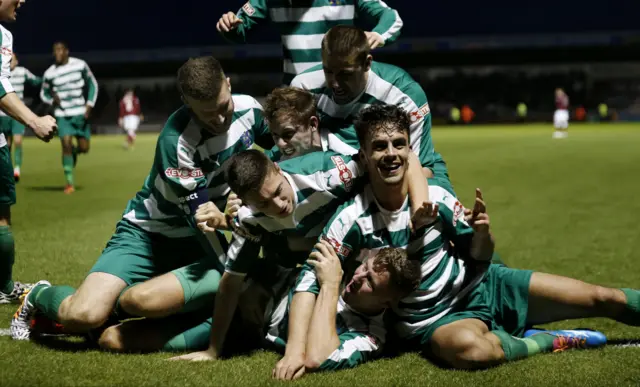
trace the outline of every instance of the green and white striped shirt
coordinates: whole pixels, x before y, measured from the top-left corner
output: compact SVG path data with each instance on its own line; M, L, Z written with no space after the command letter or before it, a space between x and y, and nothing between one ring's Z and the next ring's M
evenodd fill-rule
M95 105L98 95L98 84L96 79L85 61L77 58L69 57L67 64L58 65L53 64L44 72L42 86L40 94L42 101L50 105L54 103L54 96L56 93L60 101L60 105L55 108L54 115L57 117L68 117L84 115L86 111L86 105L93 107ZM84 93L85 85L87 88L87 96L86 101Z
M214 135L194 121L188 108L184 105L170 116L158 138L155 156L151 170L142 188L128 204L122 217L145 231L174 238L192 236L198 233L193 215L199 205L211 200L222 209L230 189L225 181L221 166L232 154L251 148L256 140L266 146L270 146L272 142L262 115L262 106L253 98L246 95L233 95L234 111L230 129L224 134Z
M321 63L321 43L326 31L337 25L353 25L356 18L361 18L370 24L375 26L372 31L380 34L385 43L391 43L398 38L403 23L397 11L389 7L382 0L313 0L298 5L296 0L249 0L236 14L244 23L228 33L223 33L224 37L233 42L245 43L247 32L262 20L268 19L275 24L279 31L282 39L285 77L284 83L288 84L294 76L312 67Z
M469 245L474 232L464 219L464 207L452 193L439 185L435 179L429 179L429 199L440 204L439 216L436 222L412 234L409 226L410 214L408 198L401 209L394 211L387 211L377 201L369 184L362 192L340 207L320 237L332 243L342 261L345 273L351 273L366 259L373 256L383 247L405 248L413 259L421 259L422 279L419 288L401 301L394 311L397 321L396 328L400 337L409 337L415 335L430 324L449 312L453 306L482 280L483 276L468 268L465 261L450 253L449 240L462 250ZM296 292L302 291L318 293L318 285L315 273L312 267L305 264L296 284Z
M352 156L357 154L360 147L355 129L351 127L341 129L335 133L330 132L328 129L322 128L320 130L321 150L325 152L330 151L343 155ZM273 161L281 161L282 155L278 147L274 146L272 149L265 151L268 157Z
M0 99L9 93L14 92L14 89L10 81L11 72L10 69L10 65L13 53L13 37L10 31L7 30L4 26L0 25L0 55L1 59L0 72ZM7 145L6 139L4 133L0 133L0 147Z
M263 247L263 256L285 267L293 267L304 262L326 223L340 205L352 196L364 182L364 171L358 165L357 160L332 152L315 152L278 163L283 174L295 193L292 215L285 218L272 218L249 206L240 207L235 222L243 227L233 233L233 238L227 254L226 272L237 275L246 275L259 259L260 248Z
M375 316L367 316L356 311L345 302L341 295L338 300L336 320L336 328L340 342L340 346L330 354L328 358L321 364L320 370L334 370L352 368L365 362L380 357L386 338L386 331L384 323L384 312ZM288 326L290 305L294 293L292 288L290 293L284 295L276 305L271 313L267 329L266 339L273 344L276 349L284 352L288 335Z
M39 87L42 83L42 79L32 74L29 70L24 67L20 66L16 66L11 72L11 76L10 81L16 94L22 101L24 98L24 92L25 84L35 87ZM4 112L0 111L0 116L7 116Z

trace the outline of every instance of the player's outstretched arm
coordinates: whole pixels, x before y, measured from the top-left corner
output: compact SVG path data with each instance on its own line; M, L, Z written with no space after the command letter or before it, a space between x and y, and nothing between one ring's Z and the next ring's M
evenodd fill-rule
M357 0L357 11L358 15L366 19L371 23L376 25L371 32L366 32L371 49L383 46L394 41L399 37L403 22L398 12L394 9L389 7L383 2L379 0Z
M266 0L249 0L243 5L237 13L229 12L222 15L216 25L216 28L223 37L233 43L247 43L247 32L261 21L267 18L268 14L268 10Z
M4 95L0 100L0 109L8 115L32 129L38 138L46 142L50 141L56 133L57 129L56 120L50 116L45 116L39 117L26 106L14 92L11 92Z

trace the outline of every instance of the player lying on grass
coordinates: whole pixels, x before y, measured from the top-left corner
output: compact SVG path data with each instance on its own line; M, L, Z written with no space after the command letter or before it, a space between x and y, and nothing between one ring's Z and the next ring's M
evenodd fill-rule
M218 61L212 57L200 57L188 61L178 69L177 82L184 105L170 116L158 139L153 165L142 189L128 204L114 234L96 263L77 290L68 286L51 286L45 281L40 281L27 295L12 321L11 334L14 339L29 339L29 321L35 310L62 324L68 332L84 332L103 326L115 310L119 317L139 316L156 318L210 306L222 272L227 243L221 232L203 234L197 227L193 216L199 204L210 201L223 208L229 191L220 166L232 154L251 148L255 139L262 146L272 146L272 141L263 119L261 106L251 96L231 94L231 86ZM221 223L225 217L218 210Z
M322 42L322 65L315 66L296 76L290 84L312 92L318 100L318 107L320 119L320 127L326 128L340 136L344 129L353 125L353 120L360 110L372 104L387 104L399 106L411 114L411 148L418 157L428 176L433 176L451 188L446 165L441 156L435 152L431 136L431 115L426 95L419 84L406 72L398 67L373 61L365 32L353 26L340 25L332 28L325 35ZM359 146L355 140L352 146Z
M430 200L417 215L435 216L435 222L411 234L407 210L405 161L408 151L409 122L402 110L393 106L373 106L364 110L356 122L356 129L363 145L361 155L366 163L371 182L363 191L341 207L320 236L332 243L342 261L345 271L382 246L406 247L410 255L422 258L422 280L417 290L402 300L394 310L396 331L405 349L418 349L452 367L466 369L483 368L547 351L586 346L592 344L587 331L578 337L570 332L540 333L521 340L525 327L567 319L594 317L607 317L633 326L640 325L640 294L637 290L605 288L564 277L488 264L494 245L485 204L479 189L473 210L466 210L452 193L430 181ZM287 363L288 375L295 374L301 367L310 311L314 308L316 281L313 269L307 266L300 277L292 303L291 327L301 327L300 331L291 329L287 351L291 354ZM455 252L449 249L449 240L454 240Z

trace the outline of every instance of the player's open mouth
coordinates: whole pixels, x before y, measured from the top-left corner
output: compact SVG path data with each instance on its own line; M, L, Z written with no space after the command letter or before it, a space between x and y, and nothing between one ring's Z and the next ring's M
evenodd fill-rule
M282 153L287 156L291 156L292 155L295 153L295 148L289 147L282 149Z
M379 165L379 169L384 172L391 175L396 174L399 170L401 166L401 163L396 163L392 164L383 164Z
M333 91L334 95L338 97L343 97L347 95L346 91L340 88L334 88Z

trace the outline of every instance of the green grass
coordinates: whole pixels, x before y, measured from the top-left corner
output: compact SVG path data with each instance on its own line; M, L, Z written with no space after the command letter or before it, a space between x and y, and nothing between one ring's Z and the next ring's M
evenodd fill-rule
M556 273L610 286L639 286L637 253L640 249L637 216L640 211L640 126L621 125L573 126L568 140L552 140L549 126L438 128L433 134L436 147L448 163L454 185L462 201L470 204L476 187L482 187L486 199L499 251L510 266ZM48 144L26 140L22 182L17 186L18 202L13 211L17 255L14 278L25 281L47 279L54 283L77 286L99 255L129 199L140 188L151 164L156 136L143 135L135 152L123 152L120 137L94 137L91 154L80 157L76 177L78 191L70 197L62 193L63 177L58 143ZM116 355L90 351L56 350L32 343L13 342L7 337L0 337L0 385L50 385L55 386L150 385L258 385L279 384L268 378L278 355L265 353L206 364L165 362L169 354L137 355ZM306 376L297 385L419 385L423 386L538 385L619 386L640 384L640 348L609 348L539 356L481 372L443 371L414 354L373 362L354 370ZM602 319L591 319L582 321L560 322L550 326L567 328L587 326L604 331L610 340L640 338L640 330ZM1 306L0 311L0 328L8 328L14 306Z

